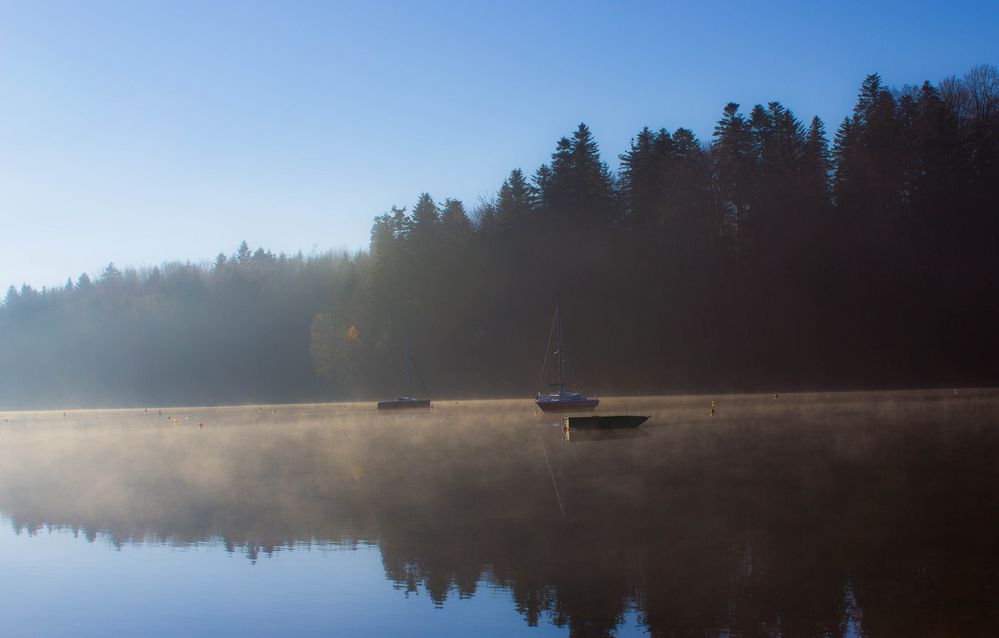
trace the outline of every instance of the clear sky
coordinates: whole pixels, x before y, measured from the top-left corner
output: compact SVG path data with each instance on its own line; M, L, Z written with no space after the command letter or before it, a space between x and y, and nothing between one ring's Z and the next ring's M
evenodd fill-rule
M109 262L138 268L172 260L208 261L221 250L230 255L241 240L279 252L366 248L372 218L394 205L412 205L420 192L462 199L470 210L481 197L493 194L512 167L532 173L580 120L589 123L611 168L640 127L691 128L705 140L729 100L744 107L779 99L802 119L822 116L830 136L850 109L863 76L876 70L890 85L936 81L981 63L999 64L999 2L545 2L325 1L321 2L81 1L0 0L0 284L58 285L84 271L93 274Z

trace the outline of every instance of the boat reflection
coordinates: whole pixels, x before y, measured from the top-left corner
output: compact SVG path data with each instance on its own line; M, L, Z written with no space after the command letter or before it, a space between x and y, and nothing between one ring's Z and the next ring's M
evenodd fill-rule
M648 438L649 434L643 430L634 428L624 429L610 429L606 430L594 429L575 429L571 428L563 431L563 436L564 440L571 442L604 441Z

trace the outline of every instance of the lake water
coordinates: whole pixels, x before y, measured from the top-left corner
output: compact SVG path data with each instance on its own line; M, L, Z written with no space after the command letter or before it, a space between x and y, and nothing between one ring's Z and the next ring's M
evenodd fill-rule
M600 411L653 415L639 431L610 436L562 435L558 419L535 414L531 401L436 402L434 409L407 414L378 414L370 404L0 413L0 635L11 636L343 635L476 636L995 636L999 629L999 393L988 390L903 393L605 399Z

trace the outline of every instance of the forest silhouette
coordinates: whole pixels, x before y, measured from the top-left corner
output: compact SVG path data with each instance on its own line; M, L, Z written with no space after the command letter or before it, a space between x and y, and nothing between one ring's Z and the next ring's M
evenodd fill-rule
M368 251L286 255L243 244L209 264L171 263L142 271L110 264L92 280L86 273L58 288L9 287L0 310L0 406L15 407L197 404L379 398L420 391L405 374L407 356L414 355L434 397L530 396L536 391L555 294L561 297L571 372L582 392L612 394L986 385L997 383L999 292L999 69L987 64L938 82L892 89L875 73L863 80L853 111L830 137L818 117L806 124L778 101L745 110L733 102L724 107L710 140L699 140L689 129L639 131L612 172L585 123L558 142L550 160L530 176L515 168L493 197L470 210L460 201L421 195L411 209L396 207L375 218Z

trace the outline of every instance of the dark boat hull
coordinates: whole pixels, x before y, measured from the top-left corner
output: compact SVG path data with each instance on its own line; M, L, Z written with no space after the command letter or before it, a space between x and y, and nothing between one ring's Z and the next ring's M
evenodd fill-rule
M431 400L422 400L410 399L408 400L395 400L381 401L377 403L377 409L382 410L396 410L403 409L426 408L431 408Z
M594 410L599 403L599 399L591 399L583 401L548 401L546 402L540 401L535 402L543 412L559 412L582 411Z
M636 428L650 418L649 416L605 415L603 416L597 415L596 416L574 417L563 417L564 425L572 429L617 429Z

